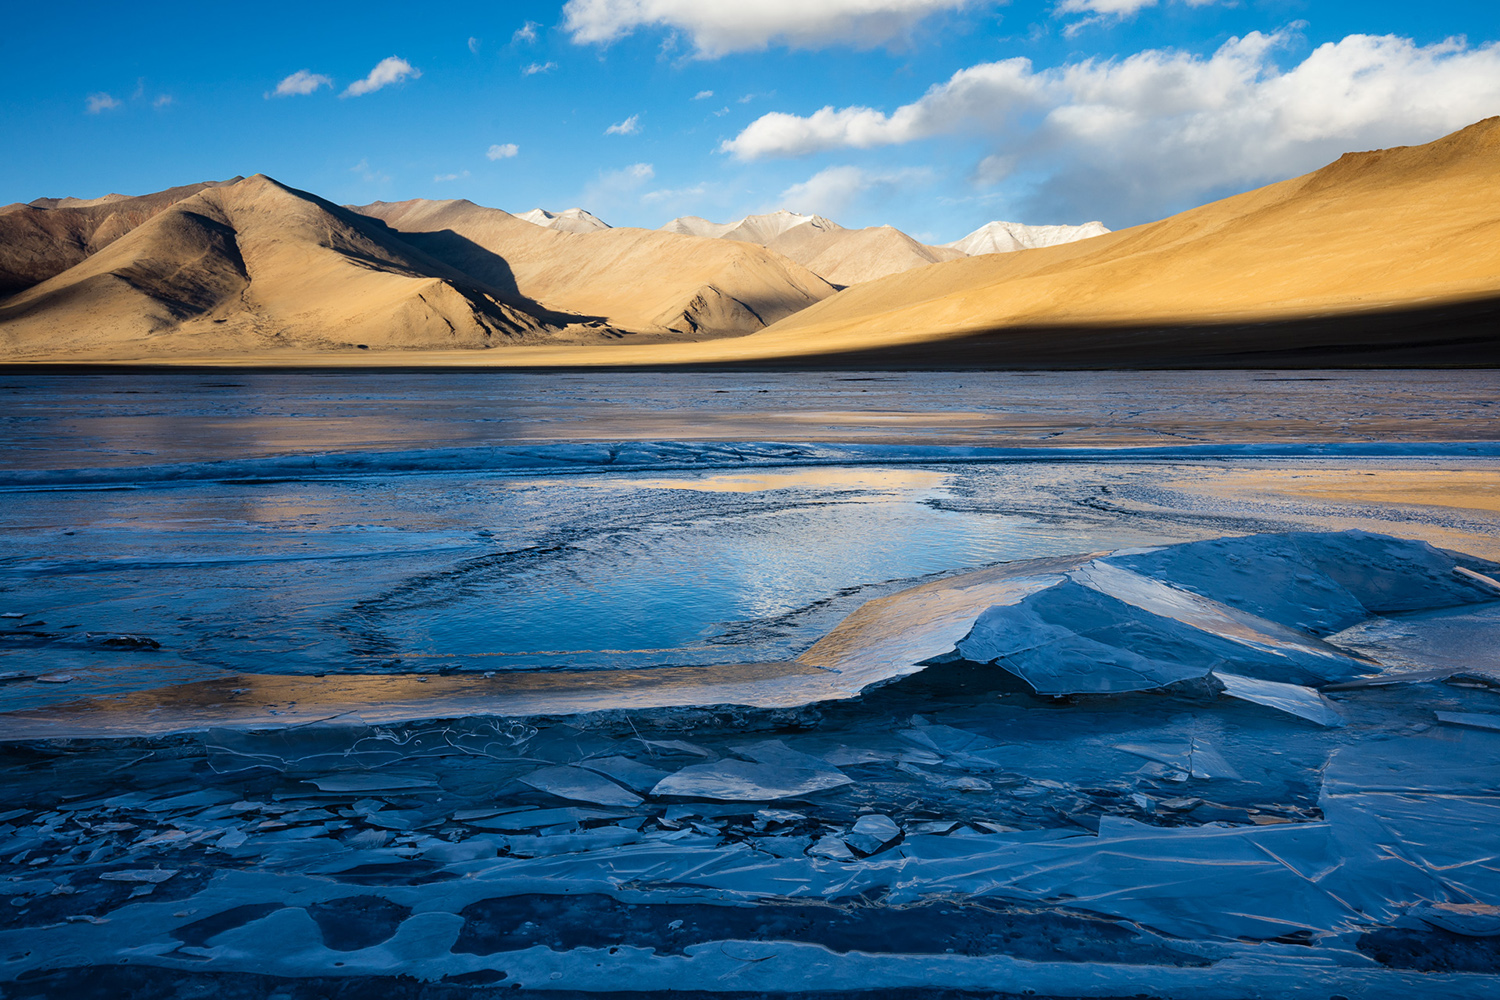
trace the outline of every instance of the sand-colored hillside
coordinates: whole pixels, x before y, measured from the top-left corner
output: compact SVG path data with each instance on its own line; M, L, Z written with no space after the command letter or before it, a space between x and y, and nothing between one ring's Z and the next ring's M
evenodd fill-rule
M397 348L434 350L487 347L499 342L559 335L563 322L534 315L520 298L486 287L394 238L378 223L259 175L229 185L202 190L169 206L79 264L0 303L0 351L11 358L46 357L104 358L246 353L254 351Z
M769 248L790 257L834 284L845 287L886 277L937 262L960 259L966 255L962 250L927 246L891 226L848 229L815 230L808 226L799 226L780 235L767 244Z
M851 230L820 216L780 211L750 216L728 223L714 223L696 216L675 218L661 228L665 232L757 244L790 258L839 288L876 279L936 262L962 258L967 252L957 249L927 246L891 226Z
M121 237L161 211L205 189L239 181L239 177L223 182L206 182L176 187L144 196L132 197L113 194L94 199L62 198L40 198L26 204L12 204L0 209L0 298L21 291L67 270Z
M1492 118L1427 145L1351 154L1316 172L1182 213L1159 222L1055 247L964 259L856 286L736 346L745 357L861 350L901 344L917 345L991 331L1002 345L1006 330L1061 331L1092 327L1239 324L1316 317L1500 296L1500 118ZM1254 343L1224 344L1225 351L1254 350Z
M639 333L708 337L743 335L764 328L832 294L834 289L814 274L779 255L746 243L627 228L574 233L533 225L507 213L467 201L418 201L378 203L356 209L401 231L402 238L456 268L499 288L508 286L552 309L595 317L618 329Z
M397 230L259 177L184 199L69 270L0 303L0 355L9 359L341 364L644 365L707 364L961 366L1314 366L1334 364L1500 364L1500 117L1423 146L1349 154L1320 171L1195 209L1162 221L1061 246L960 259L905 271L827 296L827 284L780 255L743 242L628 229L565 234L461 202L418 202L370 207ZM607 328L624 316L687 333L623 337ZM750 335L711 339L708 334L779 317L779 321Z

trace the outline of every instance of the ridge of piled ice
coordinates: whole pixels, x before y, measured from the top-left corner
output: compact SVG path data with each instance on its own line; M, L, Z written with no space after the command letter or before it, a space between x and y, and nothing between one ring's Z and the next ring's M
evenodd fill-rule
M984 610L956 650L967 660L996 664L1030 684L1037 693L1059 695L1150 690L1219 672L1231 695L1278 707L1326 725L1331 723L1327 705L1299 694L1294 688L1345 680L1381 668L1378 662L1318 638L1384 614L1404 614L1493 602L1496 596L1474 571L1463 574L1456 558L1426 543L1359 531L1254 535L1118 553L1092 561L1068 573L1065 579L1013 603Z

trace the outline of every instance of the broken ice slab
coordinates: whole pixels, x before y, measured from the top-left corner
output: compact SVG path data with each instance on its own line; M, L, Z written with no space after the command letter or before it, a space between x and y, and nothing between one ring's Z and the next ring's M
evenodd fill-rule
M1448 724L1493 730L1500 730L1500 714L1482 713L1461 713L1442 711L1438 711L1434 713L1438 720Z
M173 878L179 871L175 869L135 869L131 870L121 870L102 873L98 876L101 880L137 883L159 884Z
M578 766L603 775L638 793L646 793L660 781L667 776L667 772L649 766L626 756L609 756L588 759L579 762Z
M1165 765L1193 778L1204 780L1220 779L1241 780L1241 776L1223 756L1196 737L1190 737L1178 744L1119 744L1116 749Z
M651 790L652 797L671 796L727 801L764 801L803 796L850 784L852 780L836 769L812 769L726 759L717 762L691 765L662 780Z
M1194 628L1151 614L1068 579L1061 581L1013 605L993 607L982 614L957 648L963 657L974 662L990 662L1021 678L1041 694L1109 693L1150 690L1206 675L1224 656L1223 646Z
M345 773L312 778L308 781L323 792L338 793L355 793L389 791L403 791L438 787L438 783L431 775L414 775L394 773Z
M557 796L561 798L608 806L635 806L644 801L639 796L594 771L568 765L542 768L522 776L518 780L531 787Z
M556 826L569 825L587 821L626 819L631 813L613 810L590 809L581 807L563 807L548 809L525 809L484 818L465 821L466 825L482 829L506 832L519 832Z
M1410 613L1370 619L1329 637L1329 641L1379 660L1386 668L1386 674L1441 670L1485 676L1500 682L1500 642L1495 641L1500 632L1500 601L1488 603Z
M1244 646L1256 662L1270 654L1268 664L1274 668L1284 660L1289 667L1320 679L1343 679L1366 671L1377 664L1364 662L1308 633L1111 564L1108 560L1094 560L1069 574L1069 578L1142 610L1188 625L1212 636Z
M1107 561L1278 622L1321 635L1337 632L1373 615L1437 608L1494 600L1495 594L1480 583L1455 572L1459 564L1453 556L1426 543L1360 531L1298 532L1221 538L1164 547L1150 552L1113 555ZM1468 559L1474 565L1489 571L1483 560Z
M1226 695L1276 709L1308 720L1326 727L1338 727L1344 724L1343 718L1330 702L1316 691L1307 687L1241 676L1216 670L1213 675L1224 685Z
M903 832L901 827L888 816L879 814L867 814L859 818L843 839L847 845L861 856L870 856L878 853L893 844L901 838Z
M1463 903L1437 902L1416 907L1409 911L1410 915L1441 929L1469 937L1500 937L1500 906L1478 903Z

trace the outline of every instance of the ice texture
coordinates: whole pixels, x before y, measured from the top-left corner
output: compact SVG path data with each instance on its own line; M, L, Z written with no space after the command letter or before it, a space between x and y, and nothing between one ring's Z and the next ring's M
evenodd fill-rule
M1111 996L1150 990L1161 997L1474 997L1500 992L1500 803L1500 688L1479 662L1500 645L1496 599L1446 585L1444 558L1387 538L1241 538L1240 551L1272 551L1294 585L1296 552L1363 553L1392 583L1363 589L1356 623L1322 634L1266 597L1253 609L1120 562L1173 549L977 570L879 598L848 618L812 663L627 672L622 679L541 674L508 705L466 694L483 711L453 717L445 676L407 681L398 712L431 714L413 722L355 718L281 688L281 729L237 728L0 743L0 876L9 898L0 925L0 988L47 995L128 994L265 993L271 980L374 996L396 981L609 994L661 991L771 995L839 981L866 991ZM78 704L49 717L65 735L105 708ZM1411 595L1395 583L1418 570L1439 574ZM714 700L727 692L756 694L771 708ZM517 706L586 704L565 718ZM600 711L600 692L623 693L623 709Z
M1335 727L1343 725L1342 717L1334 706L1318 692L1308 687L1240 676L1217 670L1214 675L1224 686L1226 695L1280 710L1324 726Z

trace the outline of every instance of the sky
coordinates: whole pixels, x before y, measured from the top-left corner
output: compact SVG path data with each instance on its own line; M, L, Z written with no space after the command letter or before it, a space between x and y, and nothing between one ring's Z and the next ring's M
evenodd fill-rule
M656 227L681 214L723 221L778 208L825 215L846 226L893 225L929 243L956 240L989 220L1126 227L1317 168L1347 151L1423 142L1500 112L1500 3L1390 0L585 0L408 5L388 3L82 4L61 1L12 7L0 43L1 204L44 197L140 194L179 184L260 173L343 204L456 197L515 212L582 206L613 225Z

